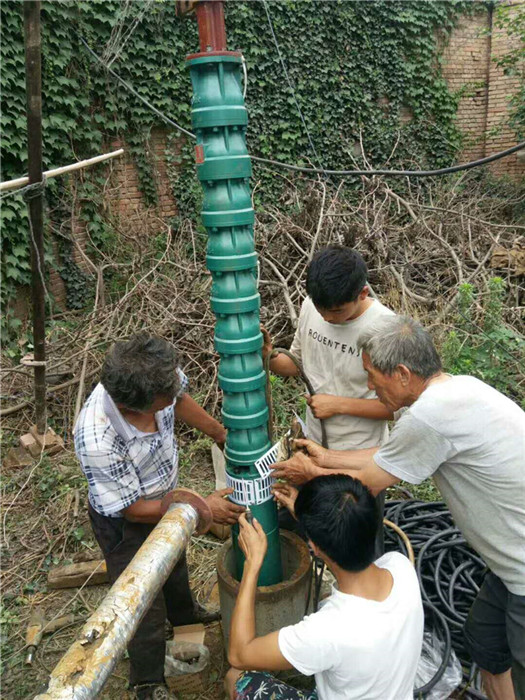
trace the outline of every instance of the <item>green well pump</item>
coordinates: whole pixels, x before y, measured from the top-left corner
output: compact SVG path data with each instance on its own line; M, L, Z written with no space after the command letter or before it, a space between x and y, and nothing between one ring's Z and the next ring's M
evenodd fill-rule
M257 287L257 256L254 245L254 217L249 180L252 172L246 145L247 112L244 102L241 79L241 55L236 52L208 50L188 57L193 89L192 122L197 141L195 150L198 176L204 191L202 221L208 232L207 265L212 275L211 307L216 316L215 347L220 357L218 380L223 393L222 420L228 432L225 450L227 484L233 487L232 501L248 506L267 534L268 550L259 578L259 585L272 585L282 581L282 570L277 510L271 494L269 478L262 478L253 464L271 447L268 432L268 409L265 392L265 376L261 352L263 340L260 328L260 298ZM237 543L238 526L233 527L233 538L238 579L242 576L243 556ZM217 6L222 3L203 2L202 6Z

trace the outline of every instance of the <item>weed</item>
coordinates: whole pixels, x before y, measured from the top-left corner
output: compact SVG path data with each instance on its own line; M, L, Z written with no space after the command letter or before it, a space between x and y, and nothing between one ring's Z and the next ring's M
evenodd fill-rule
M445 369L452 374L466 374L474 376L489 384L525 407L525 394L519 380L523 378L522 368L525 364L525 340L504 324L503 316L505 289L505 281L498 277L490 279L485 294L479 294L471 284L460 285L458 299L456 328L448 333L442 348L442 356ZM476 301L481 308L479 319L474 319Z
M306 408L305 389L301 381L295 378L283 378L272 374L270 380L273 410L273 425L274 435L276 439L280 438L289 428L295 413L304 418Z

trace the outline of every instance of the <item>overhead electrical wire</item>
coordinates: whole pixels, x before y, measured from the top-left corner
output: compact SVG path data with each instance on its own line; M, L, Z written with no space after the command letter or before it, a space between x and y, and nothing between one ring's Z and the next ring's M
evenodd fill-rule
M366 176L378 175L400 177L427 177L450 174L482 166L508 156L520 150L525 148L525 140L508 149L474 161L438 169L430 170L399 170L377 169L360 170L356 169L341 170L314 168L290 164L275 160L251 155L251 161L285 169L290 171L308 174L327 175L339 177ZM80 37L81 42L93 58L98 62L122 85L162 120L180 132L193 139L197 139L194 134L178 124L154 106L102 60L89 46L83 37Z
M296 92L289 75L274 28L269 9L267 0L263 0L263 4L266 14L270 30L278 55L281 66L290 90L301 121L309 142L310 147L315 157L318 164L321 165L321 161L318 155L311 135L300 105L296 95Z
M128 83L122 78L101 59L89 46L83 37L79 37L81 42L91 55L93 57L121 84L147 107L164 121L176 129L190 138L196 139L196 137L193 133L176 123L155 107L145 98L141 95Z
M377 175L401 177L428 177L449 174L482 166L505 157L525 148L525 140L515 146L487 157L466 163L434 170L396 170L380 169L358 170L338 170L311 168L293 165L277 161L251 156L252 160L280 167L292 171L313 174L339 176L370 176Z

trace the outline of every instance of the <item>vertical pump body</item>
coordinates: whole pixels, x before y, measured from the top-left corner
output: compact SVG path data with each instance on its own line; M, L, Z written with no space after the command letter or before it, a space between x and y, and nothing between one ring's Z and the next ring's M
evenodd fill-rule
M257 257L254 245L254 218L249 181L251 174L251 163L246 146L247 112L244 103L241 80L241 55L235 52L223 51L208 51L188 56L188 60L193 88L192 123L197 138L196 149L197 174L204 191L202 221L208 232L207 265L212 275L211 307L216 316L215 347L220 357L218 381L223 393L223 423L229 431L225 448L227 483L234 488L233 501L248 506L266 532L268 539L268 551L259 579L259 585L272 585L283 580L276 505L273 500L268 479L261 478L253 463L271 447L268 432L268 409L265 392L265 376L261 352L263 340L260 328L260 299L257 287ZM243 558L237 543L238 529L235 525L233 535L238 577L242 574Z

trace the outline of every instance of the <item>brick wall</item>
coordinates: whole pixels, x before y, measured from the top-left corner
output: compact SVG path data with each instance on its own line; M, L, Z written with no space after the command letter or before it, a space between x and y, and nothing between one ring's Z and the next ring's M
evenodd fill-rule
M505 124L509 109L509 96L516 93L525 77L525 72L520 76L512 77L503 75L503 70L497 67L494 61L491 61L490 66L488 92L488 116L486 128L486 155L508 148L516 142L516 137L512 130ZM515 178L523 178L525 174L525 159L518 159L518 154L514 154L495 163L490 167L494 173L500 175L507 174ZM495 28L492 33L492 57L497 58L507 53L512 46L511 42L517 41L516 37L511 38L504 32ZM525 3L514 0L511 12L525 11Z
M457 115L458 124L466 137L462 160L469 160L484 157L513 146L516 142L516 134L505 124L509 113L509 96L516 93L521 78L505 76L502 69L497 67L493 59L507 53L510 47L510 38L503 32L493 27L491 10L484 8L471 17L463 19L453 33L444 54L443 74L451 90L461 95ZM488 166L494 174L506 174L516 179L524 178L525 172L525 162L515 154ZM523 11L523 0L510 0L509 4L513 6L511 12Z
M171 192L167 170L166 148L167 144L168 132L161 129L152 130L148 143L149 152L148 156L151 160L158 196L158 204L153 207L146 205L140 189L140 183L137 168L130 155L125 154L114 161L111 182L112 194L108 198L108 202L113 214L121 218L124 224L147 220L149 213L152 218L156 217L164 220L177 215L177 206ZM112 144L112 150L122 147L126 148L126 144L117 141ZM173 151L177 151L177 141L173 141L172 145Z
M485 135L487 115L487 81L490 44L490 37L483 32L489 28L489 12L482 12L468 18L464 18L455 30L444 52L443 74L452 92L462 94L457 113L457 122L461 130L466 136L462 159L469 160L481 158L485 156Z
M443 55L443 73L451 90L461 95L456 119L466 138L461 159L465 161L484 157L516 144L516 136L505 123L508 113L508 96L516 92L520 78L506 77L492 59L508 51L510 38L499 30L490 31L492 26L491 11L484 6L472 16L463 19L453 33ZM138 173L135 164L128 154L111 161L106 203L118 227L135 236L148 235L159 231L160 220L164 221L177 214L177 205L171 194L167 169L166 151L168 130L156 129L150 134L149 146L158 195L158 205L147 206L141 193ZM516 154L488 166L496 174L507 174L516 179L525 176L525 160L519 161ZM50 287L60 304L65 304L65 288L58 274L51 272ZM77 242L83 250L86 245L85 223L77 219L71 222ZM87 272L89 265L76 248L73 252L75 262ZM516 11L525 0L510 0ZM114 142L110 149L126 147L126 143ZM174 141L170 147L176 152L182 142Z

